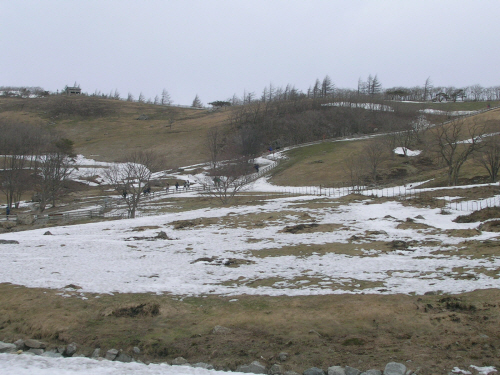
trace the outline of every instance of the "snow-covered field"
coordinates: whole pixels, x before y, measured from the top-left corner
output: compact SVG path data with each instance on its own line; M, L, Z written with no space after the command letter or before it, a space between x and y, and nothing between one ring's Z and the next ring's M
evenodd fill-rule
M182 295L306 295L350 293L409 293L422 294L433 291L457 293L479 289L500 287L498 273L500 258L492 255L481 257L461 254L462 241L497 239L497 233L482 231L471 237L450 236L448 231L478 228L478 223L458 224L452 221L460 212L443 215L440 209L410 207L396 201L376 203L372 198L340 205L334 198L301 196L275 199L263 199L260 204L210 208L125 220L49 228L52 235L45 235L46 229L1 234L1 240L16 240L20 243L0 245L0 281L32 287L61 289L61 294L89 298L89 293L148 292ZM285 227L299 224L314 224L311 230L294 233L283 231ZM383 246L395 240L407 241L408 249L398 250ZM401 227L408 217L421 226ZM78 292L64 289L69 284L79 286ZM156 238L162 230L170 239ZM176 228L177 221L185 221L181 228Z
M171 366L167 364L152 364L146 365L138 363L124 363L113 361L99 361L87 358L52 358L37 356L4 354L0 354L0 373L3 375L109 375L113 374L126 375L221 375L239 375L243 373L231 372L231 373L184 366Z
M449 214L443 215L443 210L408 206L397 200L385 201L369 198L341 203L338 197L299 196L278 198L266 198L265 192L282 191L285 187L276 187L259 178L250 188L254 194L263 193L261 200L254 204L207 208L134 219L55 227L34 230L0 234L0 240L18 241L0 245L0 281L24 286L59 289L61 297L87 299L110 293L168 293L182 298L189 295L225 295L237 299L239 295L311 295L353 293L387 294L459 293L479 289L500 287L500 257L490 254L475 254L464 250L472 241L499 240L497 233L474 231L478 223L457 224L452 219L470 212L449 210ZM225 373L181 366L128 364L77 358L60 359L35 356L0 354L1 375L46 374L57 375L80 374L163 374L200 375ZM99 167L107 165L81 160L81 169ZM155 207L164 203L163 199L150 199L145 205ZM393 241L404 241L409 247L392 247ZM301 224L306 226L295 233L285 230ZM188 198L196 193L185 192L175 196ZM177 178L194 179L198 176L184 175ZM467 374L466 370L455 369L453 372ZM270 161L258 160L263 166ZM487 367L483 373L496 370ZM450 201L460 197L446 197Z

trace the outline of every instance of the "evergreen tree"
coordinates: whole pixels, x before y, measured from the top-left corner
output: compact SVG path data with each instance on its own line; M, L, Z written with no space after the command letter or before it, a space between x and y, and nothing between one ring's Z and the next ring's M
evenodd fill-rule
M192 107L197 108L202 108L203 106L203 105L200 100L198 94L196 94L195 98L192 103Z

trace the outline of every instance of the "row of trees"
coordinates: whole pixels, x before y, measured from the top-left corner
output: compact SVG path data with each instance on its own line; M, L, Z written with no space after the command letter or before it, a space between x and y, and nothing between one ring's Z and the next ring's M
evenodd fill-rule
M338 101L347 99L354 100L368 100L376 97L383 100L414 101L439 101L500 101L500 86L484 87L478 84L459 88L452 86L434 86L430 78L427 78L422 86L406 87L398 86L384 89L377 75L373 76L370 74L366 80L359 78L357 89L337 88L328 74L321 80L317 79L306 91L301 91L291 84L282 87L276 86L271 83L263 89L260 97L253 92L244 91L241 97L235 94L227 100L233 105L244 105L257 102L282 101L309 99L322 99L327 98Z
M459 183L460 172L465 163L471 160L478 166L483 168L487 173L491 182L497 182L500 169L500 135L473 121L468 123L462 119L456 119L432 128L425 120L407 123L405 127L395 130L384 136L378 137L368 142L362 152L349 155L344 162L344 168L350 179L351 185L363 185L367 183L377 183L381 178L381 166L390 158L395 156L393 150L397 147L402 147L403 156L408 156L409 150L416 148L424 150L420 160L445 168L447 175L447 184L452 187ZM402 177L397 175L391 177Z
M0 189L5 195L8 207L18 207L20 200L24 194L31 191L35 192L35 198L39 203L40 212L44 210L49 202L54 206L63 192L66 181L69 177L74 167L74 161L73 142L59 135L40 125L12 122L3 120L0 124L0 148L2 152L2 169L0 173Z

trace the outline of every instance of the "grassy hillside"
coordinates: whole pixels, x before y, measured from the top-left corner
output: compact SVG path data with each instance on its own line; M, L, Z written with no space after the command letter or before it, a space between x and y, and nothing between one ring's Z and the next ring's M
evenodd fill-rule
M53 102L53 98L31 99L0 99L0 118L11 119L16 121L49 123L52 128L61 132L75 142L76 152L101 161L117 161L127 152L134 150L153 150L166 154L172 167L199 163L207 160L204 144L206 131L212 126L225 124L228 111L211 112L207 110L175 107L167 107L131 102L89 98L62 98L73 106L69 109L74 113L66 113L63 106ZM80 113L73 105L82 105L88 100L92 111ZM142 121L137 118L147 118Z
M0 98L0 118L26 122L48 123L54 129L60 131L75 142L76 152L101 161L117 161L126 153L133 150L154 150L166 155L171 167L185 166L207 161L209 156L205 145L207 131L214 126L227 126L230 116L238 107L214 112L189 108L168 107L139 103L87 97L51 97L36 99ZM285 185L311 185L334 186L340 183L350 183L349 172L346 168L346 160L353 155L362 154L368 145L383 137L377 138L338 142L327 142L312 146L294 149L287 154L289 159L278 168L273 178L273 183ZM445 171L437 164L430 165L417 158L410 159L389 157L381 166L381 176L388 182L412 181L443 178ZM445 111L476 110L485 108L487 104L483 102L467 102L463 103L392 103L398 106L439 109ZM468 124L475 122L488 125L492 129L499 129L500 111L495 110L467 119ZM486 174L469 161L463 168L463 175L466 180ZM444 115L437 115L431 119L435 124L448 118ZM262 152L268 145L262 144ZM491 102L491 107L499 104Z
M320 185L328 187L338 186L339 183L349 183L350 179L346 165L350 156L362 154L369 144L379 141L385 137L381 135L376 135L373 137L356 140L348 140L337 142L325 142L318 144L294 149L287 153L289 159L276 170L272 179L275 184L297 186L316 186ZM391 157L387 147L387 156L380 168L382 176L386 178L385 183L398 183L405 182L409 183L422 180L435 179L434 185L444 184L446 180L446 170L434 160L430 165L427 158L436 159L435 154L427 152L418 157ZM500 110L494 110L465 119L464 126L469 127L475 124L485 126L487 132L500 132ZM464 166L460 174L463 181L470 180L481 180L487 178L487 172L478 166L473 160L469 160ZM424 142L417 149L425 149L428 143ZM434 130L430 128L427 140L431 137ZM385 147L381 141L381 147ZM468 134L465 130L464 136Z

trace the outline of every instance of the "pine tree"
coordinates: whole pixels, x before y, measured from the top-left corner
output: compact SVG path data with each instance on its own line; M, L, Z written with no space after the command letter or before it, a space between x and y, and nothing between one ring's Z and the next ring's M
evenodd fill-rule
M161 105L166 105L168 106L172 104L172 101L170 96L167 90L165 89L163 89L161 97Z
M198 96L198 94L196 94L195 98L192 103L192 107L197 108L202 108L203 106L203 105L200 100Z

